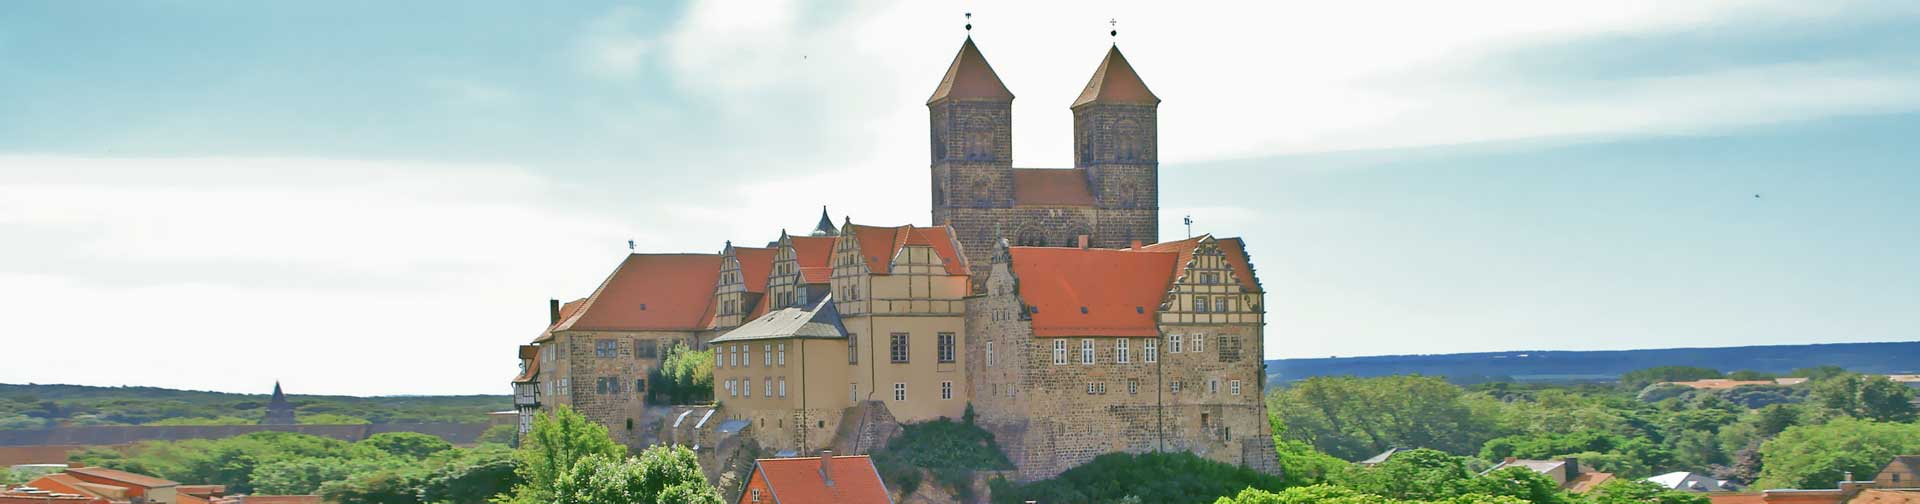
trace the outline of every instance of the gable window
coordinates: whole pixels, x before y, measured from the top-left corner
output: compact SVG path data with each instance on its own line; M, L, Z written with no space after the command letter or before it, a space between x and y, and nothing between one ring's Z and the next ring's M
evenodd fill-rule
M1157 363L1158 357L1158 339L1147 339L1144 341L1143 354L1143 359L1145 363Z
M1082 364L1093 364L1095 361L1095 347L1092 339L1081 339L1080 359Z
M1198 353L1203 352L1207 336L1203 334L1192 335L1190 347L1190 352Z
M1241 388L1242 382L1239 380L1231 380L1230 383L1230 393L1233 395L1241 395Z
M847 346L848 364L856 364L859 362L858 353L858 335L854 333L848 333Z
M761 503L761 491L758 487L751 490L751 502L756 503Z
M1123 364L1130 363L1129 339L1122 338L1115 342L1115 353L1114 362Z
M1208 301L1206 296L1195 296L1193 299L1193 312L1204 313L1209 311Z
M994 349L994 342L989 341L985 343L985 365L988 367L993 367L995 362Z
M1067 364L1067 358L1066 341L1063 339L1056 339L1053 341L1052 356L1053 365L1062 365Z
M952 363L956 361L955 348L955 344L956 334L943 332L937 334L937 351L938 362L943 363Z
M909 337L908 333L892 333L890 336L890 355L892 363L909 363Z
M941 384L941 398L944 400L951 400L953 396L953 383L950 381L943 381Z
M907 392L906 385L905 383L893 383L893 393L895 401L905 401Z
M1176 334L1169 336L1169 347L1168 349L1169 353L1181 353L1183 349L1183 335Z
M608 339L595 340L595 351L596 357L604 358L617 357L617 341Z

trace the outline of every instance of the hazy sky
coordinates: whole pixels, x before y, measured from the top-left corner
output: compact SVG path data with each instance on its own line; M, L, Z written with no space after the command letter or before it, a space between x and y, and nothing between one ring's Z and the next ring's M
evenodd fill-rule
M725 240L756 244L811 225L821 204L864 224L928 223L926 99L963 38L961 12L973 11L976 41L1015 95L1016 166L1070 165L1070 104L1110 43L1108 19L1118 19L1119 44L1162 103L1162 238L1184 237L1181 216L1194 216L1194 231L1245 237L1269 297L1268 358L1533 349L1598 349L1920 339L1920 5L1913 2L1134 2L613 3L0 1L0 382L130 384L264 393L277 378L294 393L506 393L515 347L539 333L549 299L587 295L635 240L644 252L717 252Z

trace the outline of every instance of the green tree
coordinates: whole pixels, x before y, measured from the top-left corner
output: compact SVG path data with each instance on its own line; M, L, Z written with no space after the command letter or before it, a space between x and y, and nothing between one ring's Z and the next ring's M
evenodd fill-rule
M469 503L487 502L497 496L508 492L522 480L515 470L517 462L514 451L499 445L484 445L470 450L456 450L436 455L435 469L426 475L420 483L420 496L424 502Z
M345 480L354 475L399 467L405 462L390 458L363 459L319 458L289 458L264 463L256 467L248 477L256 493L275 495L304 495L316 493L322 485L328 482Z
M1816 381L1844 375L1848 373L1844 368L1838 366L1826 365L1821 366L1793 369L1788 376L1809 378L1811 380Z
M598 454L582 458L555 483L555 504L635 504L680 503L720 504L721 500L716 490L707 485L693 453L684 446L647 448L638 458L624 459Z
M372 435L357 443L387 454L414 460L424 459L435 454L454 449L450 443L436 436L411 432L391 432Z
M678 404L707 403L712 401L713 385L712 371L714 362L712 350L696 350L684 345L672 345L666 352L661 365L648 375L653 384L649 390L649 395L655 399Z
M1849 470L1860 476L1874 474L1897 455L1920 452L1920 424L1884 423L1842 417L1825 424L1792 427L1763 444L1760 451L1763 463L1760 480L1754 485L1760 488L1832 488Z
M1629 480L1616 478L1600 484L1585 495L1585 500L1593 504L1710 504L1712 499L1701 493L1674 491L1643 480Z
M1850 374L1818 381L1814 385L1812 394L1814 403L1833 411L1857 418L1891 422L1912 422L1916 416L1913 390L1884 376L1867 376Z
M1468 480L1474 476L1466 468L1464 459L1431 449L1415 449L1397 453L1386 461L1369 468L1356 471L1345 484L1359 491L1399 499L1426 501L1445 499L1467 493Z
M393 469L357 474L345 480L328 482L322 485L318 492L325 501L340 504L419 504L423 472L412 466Z
M1286 438L1311 444L1317 450L1346 460L1359 460L1393 447L1425 447L1456 453L1475 453L1484 441L1495 436L1494 403L1481 396L1470 396L1461 389L1437 377L1412 375L1369 378L1337 377L1314 377L1295 384L1269 396L1269 411L1277 412L1288 427Z
M320 413L316 414L304 414L297 417L298 423L309 425L356 425L373 423L371 420L355 416L331 413Z
M1723 378L1723 374L1717 370L1705 368L1686 366L1662 366L1632 371L1625 373L1619 378L1619 382L1624 389L1634 391L1640 390L1651 384L1663 382L1680 382L1707 379Z
M1523 467L1507 467L1470 480L1465 487L1470 494L1508 497L1535 504L1565 504L1573 501L1556 482L1544 475Z
M517 454L518 463L516 471L523 482L514 487L509 501L518 504L545 504L556 501L555 483L580 460L596 455L616 460L625 455L626 449L612 440L605 427L588 420L568 407L561 406L552 414L544 413L538 416Z
M1139 454L1109 453L1095 457L1092 461L1064 472L1054 478L1016 486L999 477L990 481L992 501L997 504L1015 504L1031 500L1053 504L1106 504L1132 495L1144 502L1195 502L1221 496L1229 496L1248 488L1277 491L1286 486L1281 479L1240 466L1213 461L1185 452Z

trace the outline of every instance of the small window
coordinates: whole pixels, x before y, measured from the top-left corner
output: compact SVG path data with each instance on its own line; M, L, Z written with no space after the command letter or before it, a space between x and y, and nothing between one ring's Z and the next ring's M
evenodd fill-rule
M1192 335L1189 351L1195 353L1204 352L1205 343L1207 339L1207 336L1203 334Z
M989 341L985 343L985 363L986 367L993 367L995 362L994 349L994 342Z
M1138 390L1139 380L1136 378L1131 378L1127 380L1127 389L1129 395L1138 395Z
M905 401L907 396L906 383L895 383L893 386L894 401Z
M1143 359L1145 363L1157 363L1158 355L1158 339L1148 339L1144 341L1143 354Z
M646 379L638 379L635 381L635 385L634 392L637 394L644 394L646 391Z
M1231 380L1230 383L1230 393L1233 395L1241 395L1241 388L1242 382L1239 380Z
M1082 365L1089 365L1095 363L1095 346L1092 339L1081 339L1080 357Z
M1219 381L1216 379L1210 379L1208 382L1208 390L1209 394L1219 394Z
M1168 349L1169 353L1182 353L1183 347L1183 335L1174 334L1169 336L1169 347Z
M1052 356L1053 365L1062 365L1067 364L1067 358L1066 341L1063 339L1056 339L1053 341Z
M1215 307L1214 311L1224 313L1229 311L1229 298L1225 296L1215 297Z
M751 502L756 503L761 502L761 491L758 487L751 490Z
M1089 395L1094 395L1096 392L1096 386L1095 382L1086 382L1086 393Z
M763 378L763 397L773 397L774 395L773 383L771 378Z
M596 357L605 358L617 357L617 341L609 339L595 340L595 351Z
M787 383L785 377L781 377L778 382L779 397L783 398L787 396Z
M1130 362L1130 352L1128 339L1123 338L1115 341L1115 353L1114 362L1124 364Z
M956 334L943 332L937 334L937 354L938 362L943 363L952 363L956 361Z
M777 345L778 353L777 364L783 367L786 363L786 358L785 360L786 352L786 347L785 343L780 343Z
M1195 296L1193 299L1193 312L1204 313L1208 312L1209 305L1206 296Z
M741 397L746 398L750 398L752 389L751 378L749 377L740 378L740 383L739 385Z
M773 364L773 346L771 343L763 344L763 366L771 367Z
M892 363L909 363L909 337L908 333L892 333L890 336L890 354Z
M1182 381L1177 379L1170 382L1170 392L1174 394L1178 394L1181 390L1182 386Z
M953 396L953 383L950 381L943 381L941 384L941 398L944 400L951 400Z
M859 339L857 334L849 333L847 341L848 364L856 364L859 362L858 355L858 343Z

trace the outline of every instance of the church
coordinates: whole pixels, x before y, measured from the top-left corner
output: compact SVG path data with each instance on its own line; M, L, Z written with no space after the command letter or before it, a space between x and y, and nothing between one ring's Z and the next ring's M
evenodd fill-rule
M565 405L608 427L615 440L633 447L672 442L696 447L705 460L728 460L746 439L774 452L862 454L877 450L904 424L967 416L993 434L1023 482L1051 477L1104 453L1176 451L1278 473L1264 401L1264 292L1243 239L1205 235L1161 243L1158 233L1157 111L1160 101L1116 46L1109 48L1070 110L1074 118L1075 167L1015 168L1011 158L1013 95L969 36L928 98L932 206L930 224L869 225L826 215L806 234L779 233L759 248L725 243L717 253L632 253L592 293L571 303L550 300L548 326L518 353L522 367L512 382L524 429L533 415ZM712 404L677 404L649 392L647 380L675 346L712 352Z

